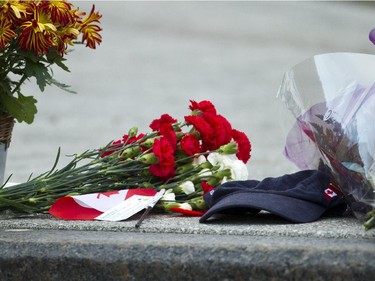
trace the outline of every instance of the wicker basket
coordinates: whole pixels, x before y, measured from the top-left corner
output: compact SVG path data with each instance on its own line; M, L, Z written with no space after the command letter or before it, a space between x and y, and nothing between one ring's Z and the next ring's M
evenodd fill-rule
M7 114L1 114L0 112L0 143L5 143L6 147L9 147L11 140L12 132L14 124L14 118Z

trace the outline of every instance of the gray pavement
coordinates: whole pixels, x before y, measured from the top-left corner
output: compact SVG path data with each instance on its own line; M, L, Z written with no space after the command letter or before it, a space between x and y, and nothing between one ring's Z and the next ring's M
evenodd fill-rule
M146 131L151 120L166 112L179 119L188 113L188 99L211 100L234 127L247 133L253 144L252 158L248 163L250 178L259 179L293 172L297 169L282 156L285 132L282 124L283 114L282 105L275 97L284 73L294 65L316 54L332 52L350 52L375 53L375 48L368 40L368 33L375 25L373 3L321 2L148 2L97 1L96 6L103 14L103 44L94 51L79 47L67 57L71 72L67 73L55 70L55 78L71 85L79 94L73 95L51 88L41 94L32 83L23 92L37 96L39 112L33 125L16 124L7 162L7 174L14 173L12 181L18 182L26 180L30 173L38 174L52 167L57 150L60 146L63 154L70 154L101 146L113 139L118 139L133 126L138 126L141 131ZM310 224L289 224L272 216L229 218L207 224L199 224L197 218L183 218L174 216L152 215L145 221L140 230L135 231L132 220L118 223L65 221L44 217L0 220L0 242L3 256L0 260L0 280L27 280L21 277L30 273L34 280L42 279L29 268L36 267L51 280L59 280L58 272L69 279L68 269L60 273L57 266L77 270L76 280L117 280L121 277L132 280L174 280L184 277L188 280L366 280L375 273L374 231L365 232L360 221L353 218L329 218ZM106 271L100 262L107 256L114 278L102 277ZM12 262L24 265L16 274ZM87 2L75 2L80 7L89 7ZM88 272L97 266L96 275ZM157 278L150 272L164 274ZM47 267L45 262L49 257L51 262ZM206 272L210 266L211 278ZM68 160L62 159L61 165Z

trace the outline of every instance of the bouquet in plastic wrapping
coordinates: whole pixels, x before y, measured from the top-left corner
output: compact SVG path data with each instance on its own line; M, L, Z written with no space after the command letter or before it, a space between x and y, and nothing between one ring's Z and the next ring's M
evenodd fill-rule
M329 53L315 56L297 65L286 73L277 96L283 101L291 115L285 119L289 127L284 152L287 158L297 165L301 169L320 169L330 174L335 183L344 194L352 211L356 217L362 220L366 220L365 227L369 229L375 226L375 56L371 55L351 53Z

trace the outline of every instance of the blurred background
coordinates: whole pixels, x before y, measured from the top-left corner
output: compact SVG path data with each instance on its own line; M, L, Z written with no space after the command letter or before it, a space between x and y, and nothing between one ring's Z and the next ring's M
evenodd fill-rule
M69 94L51 86L42 94L31 80L23 90L24 94L36 96L38 111L33 125L15 123L11 146L8 151L6 176L13 174L11 182L25 181L32 172L34 176L51 169L59 146L63 155L59 167L68 162L67 155L106 145L109 141L119 139L133 126L137 126L140 132L149 131L148 125L162 114L167 113L180 120L188 113L189 100L209 100L215 104L218 111L230 121L233 127L246 133L252 142L252 157L248 164L250 178L259 179L269 176L278 176L298 170L282 154L286 133L283 129L283 104L275 98L284 73L298 63L317 54L333 52L344 52L375 53L375 47L368 39L368 33L375 25L375 6L368 2L156 2L96 1L75 1L74 5L84 11L89 12L93 3L102 14L103 42L95 51L78 45L66 57L71 73L55 70L55 79L70 85L78 94Z

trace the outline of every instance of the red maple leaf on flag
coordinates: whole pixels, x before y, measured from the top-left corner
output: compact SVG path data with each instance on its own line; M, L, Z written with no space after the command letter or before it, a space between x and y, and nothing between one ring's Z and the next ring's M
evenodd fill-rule
M110 191L108 192L98 193L97 198L98 199L100 199L101 194L102 195L107 197L111 197L110 196L115 194L119 194L119 191Z

